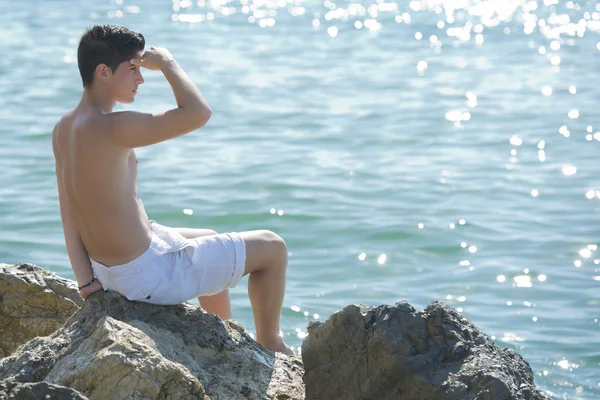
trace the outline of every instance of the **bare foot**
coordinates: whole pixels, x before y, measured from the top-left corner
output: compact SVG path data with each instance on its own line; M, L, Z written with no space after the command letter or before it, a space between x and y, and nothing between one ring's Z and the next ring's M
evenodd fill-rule
M295 356L295 354L291 348L285 343L281 337L277 337L272 343L261 343L266 348L275 352L279 352L284 354L288 356Z

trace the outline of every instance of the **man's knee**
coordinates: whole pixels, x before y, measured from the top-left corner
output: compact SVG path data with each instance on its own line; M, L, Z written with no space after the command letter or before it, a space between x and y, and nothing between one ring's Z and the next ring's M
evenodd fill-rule
M273 258L287 265L287 261L288 251L287 246L283 238L277 234L271 231L267 230L261 231L261 236L269 249L269 252Z

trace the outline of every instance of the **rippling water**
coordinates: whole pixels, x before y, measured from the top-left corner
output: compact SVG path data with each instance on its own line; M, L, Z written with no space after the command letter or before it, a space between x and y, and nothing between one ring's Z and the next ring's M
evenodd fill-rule
M81 90L74 52L83 29L97 23L118 23L143 32L149 45L166 46L198 84L214 110L207 127L173 141L138 150L141 194L150 217L166 225L213 228L218 231L271 229L285 237L292 255L281 329L292 346L300 347L309 319L323 320L349 303L391 304L404 298L419 308L439 298L460 310L501 345L515 349L531 363L538 385L555 399L591 399L600 397L600 241L599 105L600 7L595 2L521 1L431 1L391 2L362 0L358 3L273 0L155 1L51 1L25 2L0 0L0 133L3 141L0 147L0 262L33 262L72 279L60 222L50 138L52 128L59 115L78 102ZM133 110L157 111L174 105L173 97L161 74L147 72ZM244 283L231 292L235 318L253 331L251 310Z

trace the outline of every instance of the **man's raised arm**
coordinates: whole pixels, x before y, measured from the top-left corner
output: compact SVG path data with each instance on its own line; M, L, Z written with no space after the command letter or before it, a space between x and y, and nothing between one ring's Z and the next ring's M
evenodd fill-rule
M210 107L198 88L172 57L168 50L160 48L152 48L139 59L133 59L129 62L134 66L154 70L160 70L167 80L172 88L178 107L162 113L115 112L106 115L108 137L114 143L122 147L133 148L146 146L168 140L185 134L204 126L210 118L212 114Z

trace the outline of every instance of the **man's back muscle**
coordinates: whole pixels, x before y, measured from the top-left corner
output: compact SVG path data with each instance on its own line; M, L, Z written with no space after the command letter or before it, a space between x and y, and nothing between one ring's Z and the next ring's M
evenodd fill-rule
M131 261L144 252L150 243L151 237L148 218L138 194L137 179L137 160L133 150L115 146L106 139L106 134L102 129L105 116L84 110L72 110L62 118L53 134L53 142L59 179L58 184L62 186L71 216L90 257L95 260L108 266L121 264Z

